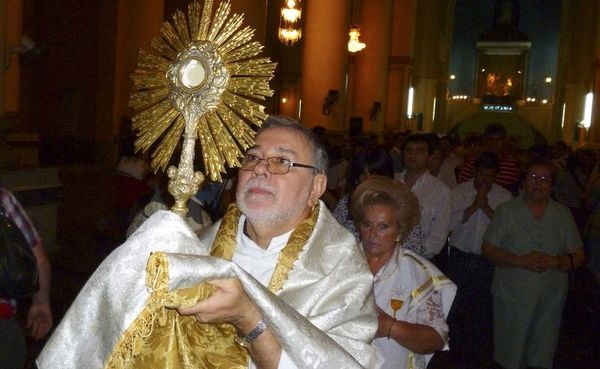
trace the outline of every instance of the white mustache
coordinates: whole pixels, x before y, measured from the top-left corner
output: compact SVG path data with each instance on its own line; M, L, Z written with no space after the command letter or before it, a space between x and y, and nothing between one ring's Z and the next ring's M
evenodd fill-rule
M251 188L259 188L263 190L265 190L273 194L275 194L275 189L271 186L264 183L261 183L262 180L257 178L253 178L248 181L242 186L242 194L246 194Z

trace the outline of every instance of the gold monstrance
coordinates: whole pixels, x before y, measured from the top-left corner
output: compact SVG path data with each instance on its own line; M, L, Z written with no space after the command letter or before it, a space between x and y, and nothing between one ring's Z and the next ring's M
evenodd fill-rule
M136 113L133 118L133 129L137 130L136 151L152 151L152 166L155 172L166 169L178 144L183 136L179 167L170 166L167 171L169 178L169 192L176 198L172 211L182 216L187 213L186 203L198 190L205 177L201 172L194 172L193 166L195 139L200 138L205 172L212 181L221 181L221 173L225 172L224 162L230 167L240 167L241 148L245 150L253 144L254 131L248 123L259 127L267 116L262 105L255 102L273 94L268 84L274 74L276 63L271 63L269 58L255 58L263 48L257 41L251 41L255 31L249 27L242 28L243 15L236 14L229 17L231 7L229 1L221 2L213 16L213 0L205 0L203 9L196 0L188 6L187 16L178 9L173 18L173 24L164 21L160 31L162 36L151 40L152 53L140 51L137 68L132 75L133 85L129 105Z

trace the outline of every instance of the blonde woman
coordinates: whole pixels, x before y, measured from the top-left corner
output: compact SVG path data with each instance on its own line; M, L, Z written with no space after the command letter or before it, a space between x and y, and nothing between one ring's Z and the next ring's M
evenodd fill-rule
M375 343L381 350L385 358L384 369L411 368L425 368L435 351L448 348L448 327L446 319L456 292L456 286L431 263L418 255L400 247L410 230L419 222L419 206L416 197L402 184L392 179L377 177L365 181L358 186L352 198L351 211L360 234L362 244L369 267L374 276L374 286L379 322Z

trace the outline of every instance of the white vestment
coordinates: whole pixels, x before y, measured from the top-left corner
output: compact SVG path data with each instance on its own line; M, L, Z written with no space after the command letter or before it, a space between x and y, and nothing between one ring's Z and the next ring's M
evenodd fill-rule
M221 223L217 222L198 238L179 216L167 211L161 211L155 214L134 233L126 242L107 257L86 284L46 345L37 360L39 369L96 369L104 368L107 359L123 333L143 310L150 294L145 284L147 259L150 253L160 251L167 253L169 269L169 291L190 287L209 280L237 277L286 354L298 368L378 368L381 361L380 355L371 342L377 329L372 287L373 279L362 253L351 234L338 224L321 201L316 224L287 277L281 290L273 294L254 278L233 262L209 256L212 244Z

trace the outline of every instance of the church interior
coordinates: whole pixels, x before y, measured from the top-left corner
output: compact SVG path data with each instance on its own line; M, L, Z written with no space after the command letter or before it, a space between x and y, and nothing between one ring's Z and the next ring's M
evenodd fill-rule
M514 1L476 0L230 0L233 13L244 13L244 22L255 29L254 38L265 46L262 54L278 64L270 86L274 94L263 101L267 113L294 117L309 127L324 126L330 140L338 140L354 133L373 135L382 141L396 132L453 133L463 138L482 133L488 123L498 121L521 146L562 141L570 147L597 150L600 146L600 0L543 0ZM115 169L131 136L132 111L128 103L139 50L149 50L164 21L171 21L176 11L187 7L189 0L123 0L101 1L61 0L9 0L0 2L0 185L13 191L40 231L53 265L53 303L57 321L104 256L124 239L119 224ZM600 343L599 330L581 323L590 317L584 307L575 303L567 304L556 368L589 368L594 366L594 345ZM429 368L454 368L448 355L439 354ZM285 8L301 10L298 17L287 21L282 15ZM33 356L44 342L30 342ZM570 299L585 298L576 287Z

